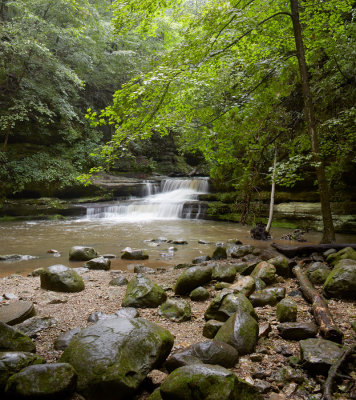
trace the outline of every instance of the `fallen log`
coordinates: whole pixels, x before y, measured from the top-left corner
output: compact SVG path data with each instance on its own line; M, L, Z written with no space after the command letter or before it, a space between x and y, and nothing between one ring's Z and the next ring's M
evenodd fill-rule
M339 375L338 371L342 366L345 362L346 359L351 355L356 352L356 345L353 345L353 346L346 349L345 350L339 360L332 365L329 370L328 376L325 383L323 397L324 395L324 400L333 400L333 396L332 395L333 391L332 388L334 381Z
M312 304L313 314L317 324L319 326L321 335L326 339L339 343L342 343L343 338L343 334L338 328L335 324L329 309L326 301L318 291L317 291L299 266L295 266L292 270L298 281L302 292L306 299Z
M314 252L323 252L330 249L340 250L346 247L350 247L356 250L356 244L338 244L340 243L324 244L307 245L297 246L287 246L279 245L275 243L272 243L271 246L281 253L290 258L294 257L298 255L308 255Z

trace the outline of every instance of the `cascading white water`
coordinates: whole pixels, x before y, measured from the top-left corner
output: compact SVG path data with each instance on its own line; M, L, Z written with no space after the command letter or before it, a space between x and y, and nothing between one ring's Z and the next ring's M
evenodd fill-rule
M208 193L209 184L207 178L198 178L194 179L166 179L161 181L159 192L157 193L157 185L149 182L145 182L145 197L121 201L108 206L87 207L87 219L100 218L130 222L140 222L164 219L192 218L192 212L190 211L183 216L183 209L186 202L192 202L196 201L199 194ZM195 218L199 217L200 211L196 214L194 214Z

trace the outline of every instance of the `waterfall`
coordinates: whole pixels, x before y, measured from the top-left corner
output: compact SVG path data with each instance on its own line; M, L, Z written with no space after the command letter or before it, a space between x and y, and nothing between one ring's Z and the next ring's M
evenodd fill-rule
M158 187L157 183L148 181L144 182L144 197L120 201L109 205L98 205L87 207L87 219L101 218L129 222L140 222L165 219L193 218L199 218L200 210L199 206L199 212L192 214L191 204L197 203L198 194L208 193L209 185L208 178L184 179L163 179ZM189 210L183 213L183 209L186 202L189 202Z

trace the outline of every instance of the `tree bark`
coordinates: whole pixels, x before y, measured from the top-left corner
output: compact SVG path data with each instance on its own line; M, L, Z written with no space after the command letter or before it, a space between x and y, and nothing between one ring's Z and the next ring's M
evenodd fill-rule
M340 250L346 247L350 247L356 250L356 244L352 243L336 244L337 243L329 244L308 245L296 246L284 246L273 243L271 246L281 253L288 257L293 257L301 255L306 255L310 254L314 252L323 252L327 250L332 249Z
M277 151L275 146L274 157L273 168L272 175L272 179L271 177L272 182L271 191L270 204L269 213L269 217L266 228L266 232L269 233L270 230L273 217L273 211L275 195L275 176L277 160Z
M291 14L293 25L300 75L301 75L302 87L304 102L304 110L308 128L308 132L310 137L312 150L313 160L316 166L316 172L320 196L322 218L324 227L323 232L322 243L330 243L335 241L335 236L331 210L330 205L329 192L328 185L325 174L325 167L320 155L319 139L316 130L316 125L312 97L309 84L307 64L306 63L304 47L302 33L302 29L300 24L298 6L298 0L290 0L291 10Z
M316 321L319 326L321 335L326 339L339 343L341 343L343 339L343 334L337 327L328 308L327 302L325 300L318 292L303 272L299 266L295 266L293 269L294 274L298 280L303 294L308 301L312 304L313 314Z

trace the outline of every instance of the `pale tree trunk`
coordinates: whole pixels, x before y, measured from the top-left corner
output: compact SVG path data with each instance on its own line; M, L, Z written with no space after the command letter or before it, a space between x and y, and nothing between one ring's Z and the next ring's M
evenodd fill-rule
M308 132L310 137L312 150L313 160L316 165L316 172L319 190L320 194L321 210L324 228L323 231L322 243L329 243L335 241L335 236L333 223L330 205L329 192L328 186L325 174L325 167L320 155L319 139L316 130L316 126L313 103L309 83L307 66L305 58L305 54L302 35L302 31L299 18L298 4L298 0L290 0L291 10L291 14L293 25L300 74L301 76L304 104L304 110L308 128Z
M270 205L269 212L269 216L266 228L266 232L269 233L270 230L273 217L273 213L275 194L275 178L277 159L277 149L275 148L274 154L274 158L272 176L271 180L272 180L271 190Z

